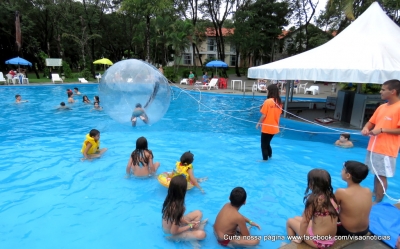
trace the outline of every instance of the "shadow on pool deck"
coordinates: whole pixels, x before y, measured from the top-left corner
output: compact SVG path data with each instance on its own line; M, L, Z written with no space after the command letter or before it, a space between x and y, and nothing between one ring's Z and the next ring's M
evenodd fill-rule
M386 244L380 241L371 240L361 241L347 240L343 240L345 241L336 241L332 247L329 248L332 249L338 249L342 248L349 249L365 249L369 248L378 249L388 249L392 248L390 247ZM291 243L280 247L280 249L311 249L312 247L303 242L300 244L296 244L298 243L291 242ZM395 204L395 205L399 210L400 208L400 204Z

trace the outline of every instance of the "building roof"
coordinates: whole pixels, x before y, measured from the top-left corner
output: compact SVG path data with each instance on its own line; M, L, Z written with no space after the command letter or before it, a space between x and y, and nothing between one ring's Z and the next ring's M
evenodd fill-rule
M216 36L216 30L214 28L208 27L210 28L206 28L206 30L205 35L209 37ZM233 34L234 33L234 29L223 28L221 29L222 33L222 36L228 36Z

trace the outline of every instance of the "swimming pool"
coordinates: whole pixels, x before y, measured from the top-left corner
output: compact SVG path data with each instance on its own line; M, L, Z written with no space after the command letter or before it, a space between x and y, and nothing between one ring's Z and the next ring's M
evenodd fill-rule
M343 162L347 160L364 161L366 151L362 137L352 136L359 141L353 149L340 149L332 145L339 135L322 135L285 130L272 139L273 159L265 163L257 162L261 157L259 132L251 122L259 119L258 108L264 99L194 93L186 94L174 89L174 98L165 117L154 125L133 128L116 123L103 112L91 111L92 105L84 105L79 98L70 111L56 111L56 106L67 99L66 89L76 87L91 99L97 94L97 84L39 86L33 87L22 86L0 87L0 93L2 114L0 118L0 155L2 159L0 181L2 200L0 207L1 226L0 224L1 248L190 248L188 243L175 243L165 240L161 227L161 209L167 190L154 179L124 178L126 164L139 136L146 136L156 161L162 162L158 173L171 170L184 151L191 150L195 156L194 166L196 177L208 176L209 180L201 185L207 193L203 195L196 189L189 191L186 198L187 211L201 209L210 222L206 227L207 238L201 242L202 248L219 248L212 232L212 225L219 210L228 200L230 192L236 186L244 186L248 195L247 203L240 209L241 213L259 224L263 230L251 229L253 235L284 235L286 219L295 215L300 215L303 210L302 202L308 170L317 167L325 168L331 173L334 188L346 187L340 176ZM80 149L85 136L92 127L101 131L101 146L109 149L100 160L80 162ZM309 131L324 129L289 120L282 120L282 126ZM389 183L389 194L397 198L396 194L400 192L399 173ZM260 248L278 248L282 241L261 241ZM13 103L15 94L19 94L30 102L17 105ZM361 185L372 188L371 174Z

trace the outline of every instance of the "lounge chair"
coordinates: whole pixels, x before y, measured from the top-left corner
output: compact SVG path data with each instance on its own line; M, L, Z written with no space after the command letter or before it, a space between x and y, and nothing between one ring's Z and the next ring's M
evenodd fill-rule
M63 80L60 78L59 74L52 74L52 82L55 83L57 81L61 81L63 84Z
M319 94L319 86L316 86L314 85L310 87L306 89L305 88L305 92L304 94L308 93L306 92L311 92L313 96L314 95Z
M84 78L78 78L79 82L82 83L88 83L88 81Z
M218 78L212 78L210 82L205 84L201 86L202 89L206 87L207 87L208 91L209 90L212 88L218 89L217 82L218 84Z
M13 76L10 74L6 74L6 79L7 77L6 82L8 84L14 83L15 84L13 81Z
M181 80L180 83L180 84L184 84L188 85L188 80L189 79L185 78Z
M6 83L6 78L5 80L4 76L2 72L0 72L0 82L4 82L5 85Z

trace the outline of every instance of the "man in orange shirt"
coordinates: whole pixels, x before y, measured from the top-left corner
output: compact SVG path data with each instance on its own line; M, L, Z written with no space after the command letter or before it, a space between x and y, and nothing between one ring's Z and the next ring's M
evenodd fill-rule
M365 163L369 168L371 172L375 175L374 180L374 185L375 203L381 202L384 194L384 189L387 190L387 177L393 177L395 173L396 161L399 152L400 136L400 99L399 95L400 91L400 80L389 80L382 84L381 91L381 98L388 101L388 102L379 106L376 110L373 115L364 127L361 132L364 135L371 135L370 136ZM383 188L378 178L379 177L383 184Z
M267 87L267 98L264 102L260 112L263 113L259 120L256 126L256 130L257 128L262 125L261 134L261 147L263 159L265 161L272 157L272 149L270 145L271 139L272 141L273 136L279 132L279 124L280 116L282 112L282 104L277 85L272 84Z

